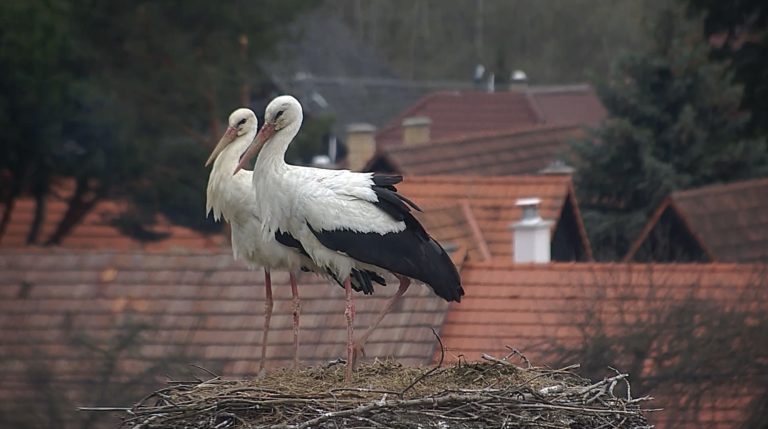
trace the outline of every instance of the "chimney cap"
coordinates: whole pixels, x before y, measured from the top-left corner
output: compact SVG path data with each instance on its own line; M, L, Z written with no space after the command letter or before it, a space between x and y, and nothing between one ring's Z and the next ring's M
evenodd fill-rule
M546 175L568 175L573 174L576 170L575 168L569 165L564 161L560 159L556 159L551 161L547 166L539 170L539 174Z
M403 127L422 126L427 126L431 124L431 118L424 116L417 116L413 117L408 117L403 119L402 124Z
M347 133L372 133L376 131L376 126L366 123L352 123L347 126Z
M541 203L541 199L536 197L533 197L529 198L522 198L517 200L515 205L519 207L536 206L540 204Z

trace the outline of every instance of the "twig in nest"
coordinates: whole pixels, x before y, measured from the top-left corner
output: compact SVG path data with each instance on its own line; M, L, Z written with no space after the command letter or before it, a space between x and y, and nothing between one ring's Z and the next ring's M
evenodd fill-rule
M219 379L220 377L220 375L216 374L208 369L198 365L197 364L189 363L189 366L196 368L203 371L207 373L213 377L213 379Z
M436 367L433 368L426 372L416 379L400 393L400 397L403 397L404 394L412 388L419 382L437 370L442 366L444 360L445 352L444 346L442 341L440 337L437 333L434 328L430 328L433 334L436 338L439 344L441 353L440 359Z
M521 352L517 349L509 346L505 346L511 353L506 356L505 356L504 360L508 360L509 357L514 356L519 356L521 360L525 363L528 369L532 368L532 365L528 358Z

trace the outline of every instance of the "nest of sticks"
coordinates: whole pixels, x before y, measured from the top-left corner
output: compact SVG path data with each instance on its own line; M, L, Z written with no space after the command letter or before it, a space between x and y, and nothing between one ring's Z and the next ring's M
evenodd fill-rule
M206 381L176 382L147 396L126 412L122 427L134 429L167 428L448 428L651 428L643 414L642 403L650 398L632 398L627 374L617 372L598 382L590 382L572 372L577 366L560 369L533 367L525 360L521 367L505 359L485 355L483 361L429 369L405 367L394 361L377 361L358 367L351 382L344 383L344 367L342 362L297 370L281 369L257 379L241 381L224 380L217 377ZM621 397L614 395L614 389L623 385Z

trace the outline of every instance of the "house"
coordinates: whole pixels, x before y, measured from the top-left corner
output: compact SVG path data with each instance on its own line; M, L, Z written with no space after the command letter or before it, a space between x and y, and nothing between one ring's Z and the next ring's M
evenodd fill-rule
M559 261L588 261L592 259L592 253L576 201L571 178L567 175L512 176L501 177L451 175L447 176L409 176L397 188L425 211L418 215L430 233L447 248L458 248L457 252L468 255L472 261L483 261L498 258L512 261L515 257L512 224L523 218L523 209L518 203L520 199L537 198L541 200L538 209L542 218L552 222L548 232L552 260Z
M503 168L504 161L500 160L494 171L521 173L534 173L567 152L570 141L586 137L583 128L597 126L608 114L589 85L570 85L572 86L516 87L500 92L454 91L435 92L425 97L397 116L381 130L372 129L373 137L357 135L358 128L353 127L347 140L351 153L350 168L371 171L393 171L405 173L408 167L401 165L405 159L416 158L422 160L420 167L424 167L432 157L435 161L450 160L466 157L465 164L476 170L482 170L484 160L478 158L484 145L493 151L508 150L502 156L511 156L516 152L515 148L507 149L505 145L514 146L514 140L530 139L529 144L542 139L547 144L543 147L519 145L544 160L529 165ZM410 174L434 174L434 171L416 172L411 167ZM526 159L525 153L518 158ZM363 152L359 157L355 152Z
M460 268L466 295L460 304L447 304L422 285L414 285L371 338L366 348L368 358L393 356L407 365L430 364L442 355L430 327L440 333L446 363L478 359L482 352L501 357L516 349L537 365L563 366L581 363L580 373L599 378L611 373L608 364L633 374L633 397L650 394L658 398L646 406L666 409L653 418L658 428L739 428L765 392L765 341L754 340L767 329L766 266L739 264L683 264L517 263L505 257L476 262L470 258ZM233 261L228 253L28 249L0 250L0 312L0 423L11 428L32 421L43 427L78 427L83 419L95 418L91 423L113 428L117 422L109 416L73 412L79 406L126 406L171 379L253 377L258 369L263 315L263 275ZM302 300L301 356L303 364L328 364L344 354L345 330L343 289L307 274L300 276L299 289ZM269 368L290 366L292 345L292 304L286 274L273 274L275 304L267 363ZM364 329L394 289L391 285L357 300L356 328Z
M471 89L472 82L440 81L414 81L400 77L380 54L359 39L338 14L330 12L321 6L300 16L287 28L287 36L276 50L276 57L258 64L267 79L254 85L253 97L255 110L260 117L271 98L281 94L291 94L300 101L307 117L331 117L333 122L330 138L335 142L335 151L339 161L346 157L344 141L347 127L356 123L366 123L379 127L383 126L394 116L430 92L442 90Z
M768 374L768 344L761 340L768 325L768 267L762 265L728 264L612 264L598 263L570 264L514 264L504 258L486 262L467 262L461 271L466 294L461 303L450 305L441 333L446 362L478 360L484 353L499 357L510 355L516 364L526 365L512 350L518 350L534 364L561 367L580 363L579 372L598 379L613 374L608 365L630 374L633 397L651 394L656 399L645 406L663 410L649 415L656 428L726 428L759 427L745 423L752 410L759 410L761 401L766 401L765 378ZM439 350L434 360L441 359Z
M714 185L672 193L656 210L625 256L625 261L657 261L664 262L681 261L768 262L768 177L725 184Z
M92 416L75 411L78 406L117 406L133 403L150 390L162 386L168 377L177 380L211 376L208 371L226 377L251 377L258 374L264 306L263 274L233 261L230 252L160 252L27 248L0 251L0 385L0 427L14 427L36 421L40 427L77 427L90 418L106 419L101 427L117 427L114 417L107 415ZM404 300L393 309L366 345L367 355L379 357L395 356L406 365L429 364L437 343L430 328L440 329L448 303L434 296L430 289L419 284L409 290ZM344 289L307 273L299 277L299 291L302 298L301 328L301 364L312 365L325 364L345 355L346 329ZM268 368L285 367L292 363L292 301L286 273L273 273L274 306L268 350ZM397 285L378 288L375 297L360 296L356 305L356 328L366 329ZM198 370L189 364L196 364L206 369Z

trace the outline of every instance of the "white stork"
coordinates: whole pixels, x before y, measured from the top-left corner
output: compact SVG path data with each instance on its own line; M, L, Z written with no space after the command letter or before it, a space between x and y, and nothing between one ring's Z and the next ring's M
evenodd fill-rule
M264 267L266 294L264 327L262 341L260 372L264 369L268 334L273 306L271 278L270 270L284 270L289 272L293 300L294 366L298 366L298 337L300 306L295 272L301 269L318 272L327 276L327 273L317 267L302 249L298 241L288 234L279 231L267 236L262 234L262 225L256 214L259 205L255 195L252 191L252 171L243 170L232 176L232 171L238 164L240 156L256 135L258 120L251 109L241 108L234 111L229 117L228 128L206 162L206 167L213 163L208 183L206 213L212 212L215 220L224 219L230 223L232 248L235 259L242 258L252 267ZM353 274L354 289L372 294L371 274L355 270ZM380 283L384 280L374 275L374 280Z
M239 170L258 154L252 178L253 190L260 203L256 213L262 220L263 236L269 236L277 231L287 231L297 238L316 264L333 272L337 278L344 279L347 303L345 314L347 318L347 379L351 374L357 350L362 351L365 341L410 285L410 277L430 286L437 295L448 301L459 301L464 293L457 270L446 252L424 229L410 211L418 208L393 187L403 179L399 176L385 176L341 170L330 170L289 165L284 162L285 152L301 126L303 115L300 103L292 96L280 96L273 100L266 109L264 126L243 155L235 171ZM351 291L350 274L356 265L379 273L391 272L400 280L400 287L358 343L354 344L352 327L354 308Z

